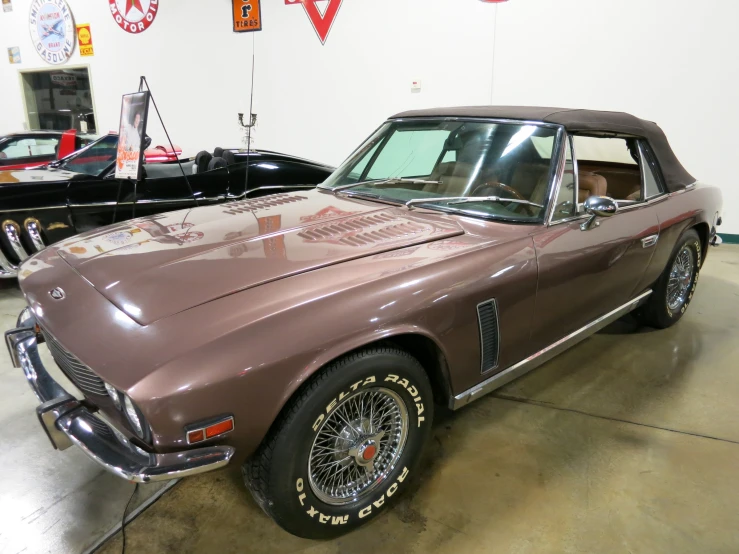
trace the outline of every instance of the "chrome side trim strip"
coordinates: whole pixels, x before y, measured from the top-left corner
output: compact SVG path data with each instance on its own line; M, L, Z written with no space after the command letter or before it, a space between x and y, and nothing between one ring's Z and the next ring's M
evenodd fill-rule
M186 198L181 198L158 200L145 199L134 202L130 201L117 203L115 202L105 202L85 204L70 204L69 208L75 209L86 208L109 207L118 205L119 207L124 206L159 204L177 204L194 203L195 199L191 197ZM223 202L227 199L221 196L222 197L207 197L197 198L198 201Z
M30 219L25 222L26 229L36 251L40 251L44 249L45 245L41 237L39 224L36 220Z
M33 212L43 210L67 209L67 205L58 205L56 206L44 206L25 208L7 209L3 209L2 212L3 214L8 213L29 212Z
M103 207L114 206L118 203L114 202L98 202L100 203L78 204L71 204L67 207L72 208L77 208L98 207ZM124 205L127 203L121 203L118 205Z
M18 257L20 261L24 260L30 255L26 251L21 242L19 232L20 230L15 223L7 221L3 223L3 229L13 250Z
M301 189L299 190L308 189L313 189L317 187L317 185L278 185L274 186L263 186L248 190L244 193L247 197L251 193L258 191L265 190L284 190ZM231 197L228 198L231 199Z
M527 358L454 397L450 402L450 409L456 410L514 380L548 361L569 348L605 327L609 324L636 308L640 302L651 294L653 290L648 290L625 304L602 316Z

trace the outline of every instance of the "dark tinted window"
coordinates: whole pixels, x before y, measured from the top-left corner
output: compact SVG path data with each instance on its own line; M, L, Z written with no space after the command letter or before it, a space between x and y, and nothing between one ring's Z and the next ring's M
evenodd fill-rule
M95 176L99 176L104 171L116 160L117 152L118 137L114 135L108 135L85 148L65 158L59 167L71 171Z

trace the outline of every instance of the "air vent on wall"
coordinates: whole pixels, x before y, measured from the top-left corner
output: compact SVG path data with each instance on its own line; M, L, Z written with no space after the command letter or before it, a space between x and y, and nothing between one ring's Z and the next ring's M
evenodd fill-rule
M497 303L494 299L483 303L479 304L477 308L480 331L481 343L481 369L482 373L492 370L498 366L499 352L499 329Z

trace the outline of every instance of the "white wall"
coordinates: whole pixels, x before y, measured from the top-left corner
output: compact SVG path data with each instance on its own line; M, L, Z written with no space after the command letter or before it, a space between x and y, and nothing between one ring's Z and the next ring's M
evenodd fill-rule
M89 64L91 68L99 132L118 128L121 95L137 89L139 75L146 75L174 142L191 152L222 146L240 146L243 136L236 122L238 112L248 113L251 77L252 43L257 51L254 108L259 117L255 146L290 152L336 165L389 115L408 108L460 103L486 103L490 99L493 33L495 8L472 0L460 4L446 0L345 0L325 46L321 45L302 6L285 4L283 0L262 0L264 31L239 34L231 33L231 0L160 0L160 10L151 28L138 36L121 31L110 14L107 1L67 0L78 23L91 23L95 57L81 58L77 49L67 65ZM13 0L14 12L0 14L0 47L21 46L23 65L0 64L0 133L20 129L25 119L17 70L49 67L33 50L28 29L29 0ZM423 78L423 93L411 94L411 80ZM157 143L165 141L159 129L153 125L148 132Z
M498 5L469 0L345 0L325 46L321 45L301 5L285 5L284 0L262 0L264 32L249 34L231 33L231 0L160 0L160 11L152 27L141 35L129 35L117 27L104 0L68 0L78 23L91 23L96 56L82 59L76 51L68 65L90 64L99 130L116 129L122 94L137 89L139 74L147 76L174 141L190 152L240 144L242 134L236 122L236 112L248 113L252 47L254 41L256 60L254 111L259 115L255 146L279 150L337 164L387 116L409 108L488 103L542 105L622 110L660 123L681 160L697 178L723 186L725 203L723 232L739 234L739 190L733 184L731 133L739 126L739 111L733 103L739 81L739 34L732 28L739 19L739 3L720 0L514 0ZM0 133L22 128L24 117L17 70L47 67L32 49L28 27L29 0L13 0L14 12L0 14L0 47L21 46L23 63L19 66L0 61ZM422 79L423 91L415 94L409 90L412 79ZM157 143L165 141L160 129L152 124L150 134Z
M736 150L734 136L739 128L739 108L737 102L739 83L739 33L735 30L739 17L739 3L725 0L531 0L511 0L499 8L493 102L501 104L543 105L623 111L657 122L664 130L679 159L695 178L722 186L724 198L723 232L739 235L739 190L734 173Z

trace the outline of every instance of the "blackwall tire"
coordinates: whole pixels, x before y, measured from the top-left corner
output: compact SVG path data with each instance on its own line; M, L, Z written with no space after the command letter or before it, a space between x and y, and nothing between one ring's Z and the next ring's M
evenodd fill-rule
M640 321L652 327L663 329L671 326L678 322L686 311L692 299L697 286L703 253L700 237L695 230L691 229L682 234L678 241L663 273L658 280L647 302L636 314Z
M418 361L403 350L389 346L368 348L346 356L330 364L311 378L289 402L258 451L241 467L245 483L260 506L284 529L297 536L313 539L326 539L344 534L378 515L408 486L430 433L433 416L432 390L426 373Z

